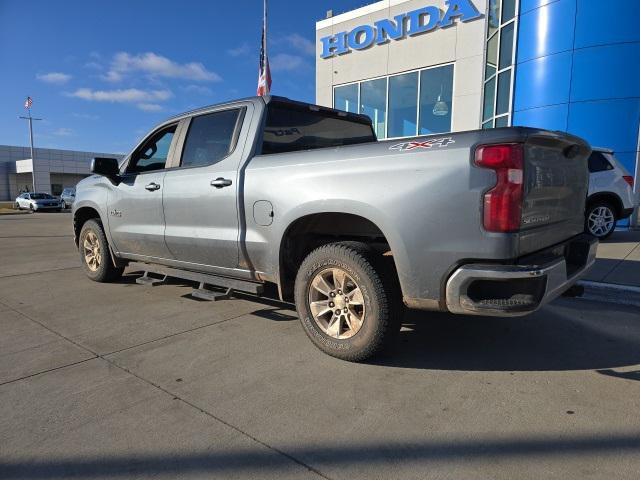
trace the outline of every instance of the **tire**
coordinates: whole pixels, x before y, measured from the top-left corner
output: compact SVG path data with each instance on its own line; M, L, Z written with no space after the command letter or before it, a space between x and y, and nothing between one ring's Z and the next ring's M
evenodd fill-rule
M19 203L16 202L14 206L14 209L18 210L22 210L19 204Z
M29 207L29 209L31 213L35 213L35 211L32 204L30 204Z
M61 203L61 208L62 210L66 210L67 208L66 202L63 200Z
M90 219L83 224L79 237L78 248L83 269L88 277L94 281L104 283L113 281L118 279L123 275L124 267L116 268L113 263L108 243L101 224L95 219ZM91 257L95 261L89 261Z
M597 237L598 239L603 240L611 236L615 229L617 224L616 217L616 210L610 203L604 202L596 202L588 206L585 221L585 231Z
M298 314L307 335L318 348L329 355L345 360L355 362L363 361L382 352L392 344L400 328L403 309L400 292L394 269L383 264L384 257L376 254L363 243L353 242L341 242L324 245L312 251L303 261L298 271L295 282L295 300ZM321 309L331 309L324 314L319 313ZM345 290L338 295L341 283ZM345 303L350 295L351 303ZM342 317L334 316L338 311Z

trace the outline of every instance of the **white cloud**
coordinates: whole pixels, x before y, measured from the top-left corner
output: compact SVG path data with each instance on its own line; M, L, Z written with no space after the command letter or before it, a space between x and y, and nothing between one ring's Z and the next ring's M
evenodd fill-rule
M200 95L205 95L209 96L213 94L213 92L210 88L205 86L199 85L190 84L182 88L185 92L192 93Z
M75 91L66 95L90 101L118 103L150 103L167 100L173 96L171 90L143 90L134 88L109 90L93 90L89 88L80 88Z
M96 120L100 118L98 115L95 115L83 113L79 113L73 112L75 113L70 114L74 117L82 119L92 120Z
M308 65L302 57L295 55L281 53L274 56L269 59L269 63L271 70L276 71L293 71L308 67Z
M61 127L52 132L53 135L58 136L63 136L65 137L74 135L74 131L72 129L68 128Z
M289 46L297 50L302 53L310 55L314 55L316 50L315 44L310 40L297 33L293 33L282 38L283 41L289 44Z
M68 82L72 77L71 75L59 72L51 72L44 74L39 74L35 77L39 80L47 83L56 84L63 84Z
M230 56L235 57L245 56L249 54L251 52L251 48L248 43L243 43L243 44L235 48L234 48L227 50L227 52Z
M163 56L150 52L142 54L133 55L126 52L119 52L113 58L109 70L103 79L114 82L120 81L126 74L136 72L141 72L152 77L161 77L186 79L194 81L220 81L221 77L217 73L207 70L203 64L198 62L192 62L181 64L173 61Z
M140 103L136 105L140 110L141 110L149 112L157 112L163 110L162 106L158 104L148 103Z

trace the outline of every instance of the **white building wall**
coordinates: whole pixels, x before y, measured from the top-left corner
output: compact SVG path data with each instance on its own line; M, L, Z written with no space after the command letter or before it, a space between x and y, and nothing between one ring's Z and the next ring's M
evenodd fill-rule
M452 117L452 131L479 129L481 120L482 83L484 72L485 37L488 0L471 0L477 9L483 14L483 18L463 23L456 19L453 26L398 40L391 40L382 45L373 45L366 49L324 59L320 57L322 50L321 38L352 29L361 25L373 25L377 20L392 19L396 15L432 5L438 7L444 12L447 8L444 0L384 0L316 23L316 103L327 106L333 106L333 87L342 84L401 73L407 71L454 62L454 75Z
M95 157L111 157L119 159L123 156L107 153L38 148L35 149L35 170L30 158L30 148L0 145L0 200L12 200L27 186L31 192L33 188L32 183L34 179L31 174L35 172L35 187L36 191L51 193L51 184L61 184L65 187L75 185L80 179L89 175L89 171L91 159Z

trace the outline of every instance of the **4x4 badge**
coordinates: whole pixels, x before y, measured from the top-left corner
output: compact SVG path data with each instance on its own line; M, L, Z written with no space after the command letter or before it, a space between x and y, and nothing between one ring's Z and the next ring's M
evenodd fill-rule
M409 151L420 148L428 149L434 146L441 147L445 147L452 143L456 142L450 137L444 137L444 138L422 141L415 141L407 142L396 144L390 147L389 150Z
M109 213L111 216L118 217L122 217L122 211L114 209L112 210L110 210Z

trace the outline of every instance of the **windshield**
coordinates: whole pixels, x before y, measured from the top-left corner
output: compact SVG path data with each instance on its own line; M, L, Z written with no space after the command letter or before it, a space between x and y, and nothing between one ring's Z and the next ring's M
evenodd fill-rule
M30 195L31 199L37 200L42 199L53 199L54 197L46 193L31 193Z
M269 104L262 146L262 154L279 153L356 144L377 141L371 124L357 119L340 116L335 112L323 110L312 110L308 107L302 107L274 102Z

